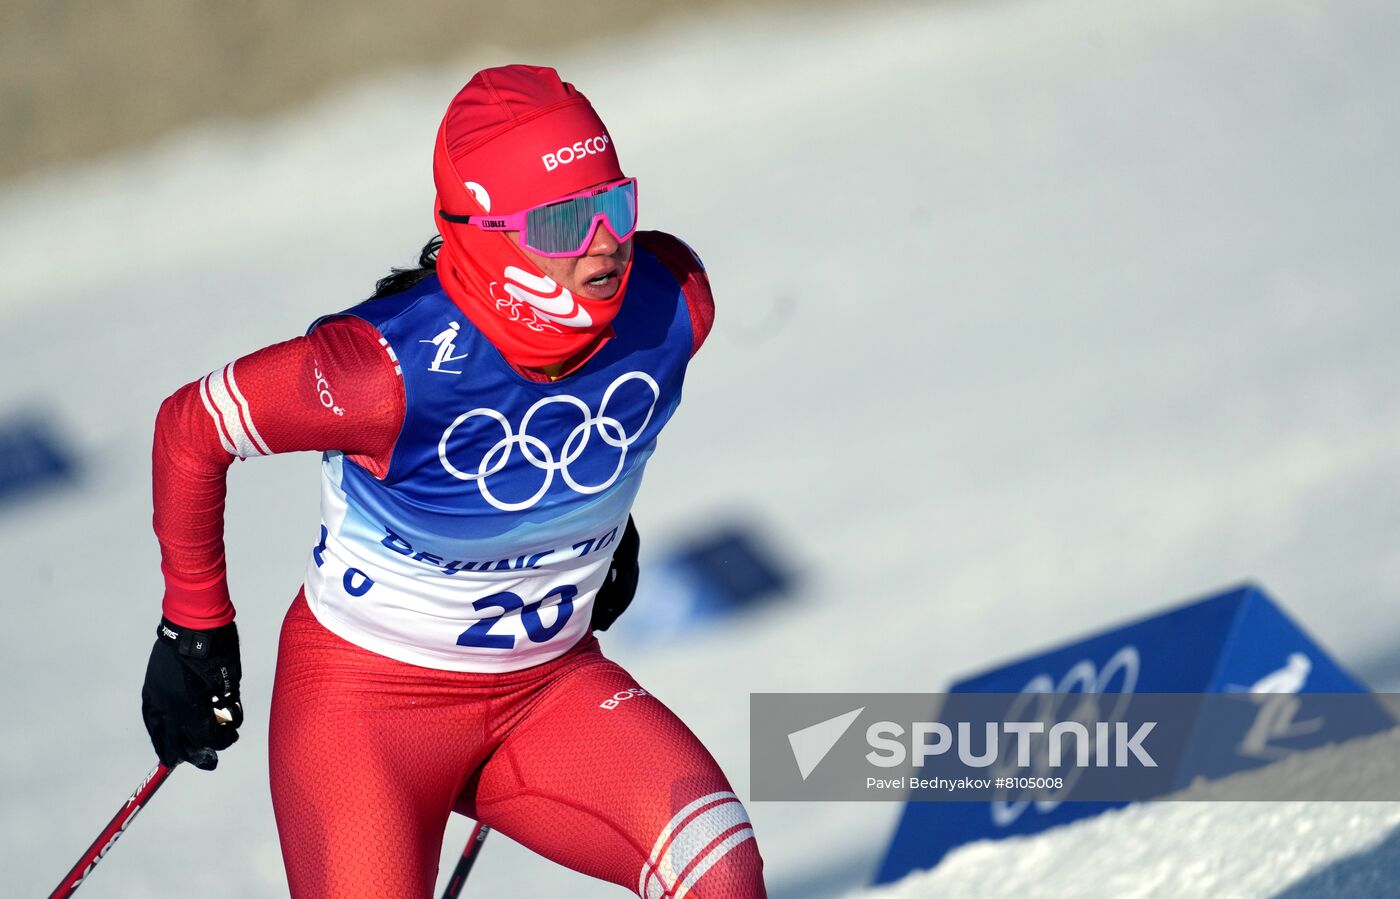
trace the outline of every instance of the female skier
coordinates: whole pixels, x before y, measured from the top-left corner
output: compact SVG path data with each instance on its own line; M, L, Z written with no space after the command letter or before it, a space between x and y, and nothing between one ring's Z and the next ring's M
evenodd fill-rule
M143 689L143 716L161 762L212 769L241 722L238 639L225 578L222 535L226 472L234 459L301 450L324 450L320 535L282 629L270 722L271 790L291 893L297 897L431 896L447 816L456 809L553 860L653 899L763 897L762 863L745 810L711 755L679 719L601 652L592 631L608 626L630 598L637 545L628 515L658 434L677 407L687 363L709 332L714 310L704 269L683 242L660 232L637 231L637 185L620 168L610 135L585 97L550 69L515 65L480 72L456 95L440 125L433 159L438 231L415 269L394 271L368 301L314 323L307 335L242 357L173 393L159 410L154 443L154 525L163 552L164 608Z

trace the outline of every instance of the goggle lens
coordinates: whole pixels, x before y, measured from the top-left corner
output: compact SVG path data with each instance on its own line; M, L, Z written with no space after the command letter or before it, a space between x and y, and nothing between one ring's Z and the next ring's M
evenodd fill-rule
M637 216L636 181L629 179L590 195L576 197L532 209L527 213L524 234L525 245L538 252L553 255L577 255L585 252L593 234L595 222L601 215L619 242L628 239L636 228Z

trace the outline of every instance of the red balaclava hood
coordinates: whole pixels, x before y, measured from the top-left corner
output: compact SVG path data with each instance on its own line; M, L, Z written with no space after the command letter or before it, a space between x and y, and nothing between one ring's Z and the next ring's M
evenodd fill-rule
M439 210L455 215L512 214L623 176L608 132L585 96L547 67L512 65L479 71L454 98L441 122L434 154L435 221L443 240L437 259L437 271L446 293L512 364L536 368L565 362L611 333L610 324L621 305L631 270L630 260L622 274L617 292L605 302L576 296L546 276L522 251L515 236L446 221L436 214Z

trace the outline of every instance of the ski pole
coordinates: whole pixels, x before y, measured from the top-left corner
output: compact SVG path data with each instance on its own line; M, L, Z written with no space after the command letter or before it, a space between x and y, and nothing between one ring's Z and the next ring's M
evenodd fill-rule
M465 881L479 854L483 843L490 831L489 827L481 823L477 822L450 879L443 892L442 899L458 899Z
M51 894L49 899L60 899L71 896L84 881L170 774L172 769L159 763L146 777Z

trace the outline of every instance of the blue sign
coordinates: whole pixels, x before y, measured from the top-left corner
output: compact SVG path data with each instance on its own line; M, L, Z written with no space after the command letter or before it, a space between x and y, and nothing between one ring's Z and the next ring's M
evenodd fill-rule
M739 520L718 523L669 550L642 567L636 600L616 625L619 633L642 639L678 638L694 632L695 628L729 619L745 611L792 595L795 580L788 564L773 551L774 541L766 540L754 525Z
M1293 752L1384 729L1393 723L1382 712L1326 723L1300 715L1296 694L1370 692L1325 652L1258 587L1248 584L1110 631L1028 657L955 683L949 693L1013 693L1006 720L1017 720L1045 711L1044 706L1066 701L1060 694L1103 693L1097 707L1109 709L1139 693L1242 693L1260 702L1261 737L1212 726L1211 720L1198 720L1174 789L1182 789L1197 777L1212 778L1270 763ZM931 868L952 848L972 841L1035 833L1124 803L1058 801L1017 801L1010 797L989 803L908 803L874 882L890 883L915 870ZM1265 701L1264 693L1283 701Z
M37 415L22 415L0 421L0 506L45 487L68 482L73 478L76 466L71 455L46 421Z

